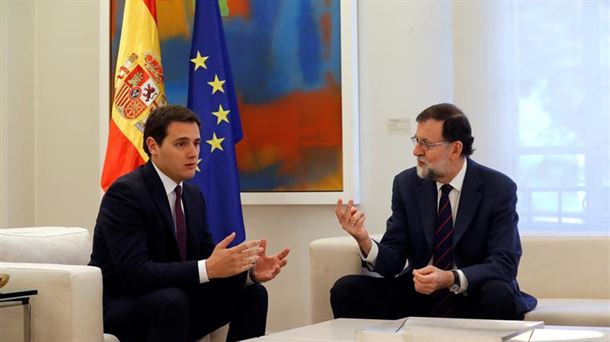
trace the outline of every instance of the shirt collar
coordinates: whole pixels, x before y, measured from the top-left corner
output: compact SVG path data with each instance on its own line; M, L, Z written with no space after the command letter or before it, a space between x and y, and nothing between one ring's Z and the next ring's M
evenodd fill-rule
M164 187L165 191L167 195L174 192L177 185L182 185L183 182L179 183L179 184L174 181L168 176L161 171L155 164L151 159L151 162L160 178Z
M457 174L448 184L452 186L452 188L460 192L463 186L466 171L468 162L467 159L464 159L463 165L460 170ZM437 191L441 192L440 191L440 189L444 183L436 182L437 187Z

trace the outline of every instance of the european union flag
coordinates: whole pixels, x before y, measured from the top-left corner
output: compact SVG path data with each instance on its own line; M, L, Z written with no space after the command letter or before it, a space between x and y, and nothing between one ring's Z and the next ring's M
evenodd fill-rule
M196 3L189 69L188 107L198 115L201 122L201 142L199 170L191 181L199 186L206 199L208 224L215 241L219 242L232 232L237 232L233 245L246 240L241 206L239 181L234 146L243 137L233 80L225 40L223 25L217 0L198 0Z

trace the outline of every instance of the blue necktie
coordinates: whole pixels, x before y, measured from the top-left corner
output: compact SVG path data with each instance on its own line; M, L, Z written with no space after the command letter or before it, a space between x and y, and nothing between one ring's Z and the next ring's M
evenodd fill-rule
M453 188L447 183L440 187L442 191L437 214L437 226L435 232L433 259L433 265L438 268L444 270L451 270L454 264L453 251L453 231L452 210L448 195ZM453 294L446 289L443 289L436 292L432 295L432 316L445 317L450 316L453 310L452 303Z

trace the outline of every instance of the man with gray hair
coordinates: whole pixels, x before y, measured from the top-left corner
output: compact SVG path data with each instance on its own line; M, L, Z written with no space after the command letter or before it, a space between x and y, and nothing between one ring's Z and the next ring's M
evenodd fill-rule
M410 316L420 316L501 319L523 319L525 313L536 307L536 298L520 291L516 278L519 261L522 252L518 228L516 184L507 176L477 163L471 159L473 140L470 124L465 114L455 105L444 103L431 106L417 116L417 130L412 139L414 145L413 154L417 159L417 166L406 170L396 176L393 183L392 210L385 233L379 242L372 240L365 226L365 213L353 206L351 199L345 206L340 198L335 209L341 227L358 241L363 265L380 274L381 278L358 275L345 276L337 281L331 291L331 304L335 317L394 319Z

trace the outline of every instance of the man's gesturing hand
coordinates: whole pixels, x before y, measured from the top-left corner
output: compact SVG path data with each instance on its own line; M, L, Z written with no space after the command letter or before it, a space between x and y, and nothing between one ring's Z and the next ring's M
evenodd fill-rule
M287 257L289 253L290 249L285 247L282 251L275 255L269 256L266 253L266 240L261 240L260 246L262 250L258 255L254 270L255 280L258 282L265 282L271 280L277 276L281 270L287 263Z
M260 240L247 241L231 248L226 248L234 239L236 234L232 233L216 245L211 255L206 262L207 275L209 279L220 278L224 278L232 276L248 270L253 266L257 258L257 254L261 252Z
M364 225L365 217L364 212L353 206L353 200L349 200L346 206L344 208L342 199L338 199L335 210L336 216L342 228L352 236L358 243L360 248L366 257L370 251L371 247L371 241L367 230Z
M417 292L428 295L438 290L450 287L453 283L453 275L451 271L446 271L430 265L413 271L413 278L415 289Z

